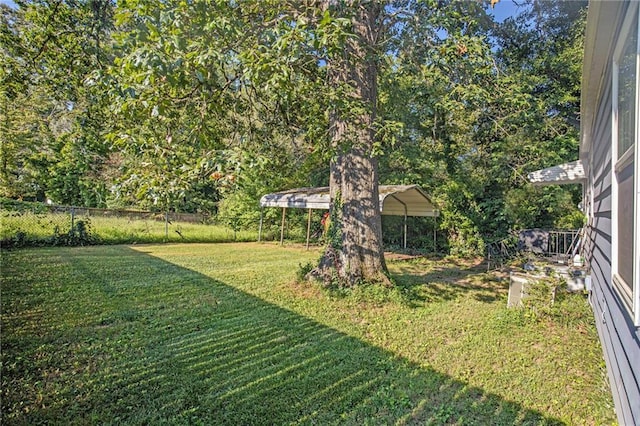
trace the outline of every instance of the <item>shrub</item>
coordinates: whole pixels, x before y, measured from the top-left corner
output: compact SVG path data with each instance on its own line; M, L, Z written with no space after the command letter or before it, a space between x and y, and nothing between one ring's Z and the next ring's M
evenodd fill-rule
M555 305L556 300L566 292L566 281L560 277L554 276L550 276L533 281L526 286L526 297L522 299L523 305L533 319L539 319L545 317L555 316L556 312Z
M305 263L307 264L299 264L298 270L296 272L296 279L298 282L302 282L306 280L307 278L308 273L312 271L314 269L314 265L310 262Z

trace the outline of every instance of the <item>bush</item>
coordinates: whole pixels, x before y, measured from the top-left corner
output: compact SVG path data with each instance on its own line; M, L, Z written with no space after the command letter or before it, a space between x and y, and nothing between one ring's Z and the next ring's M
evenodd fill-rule
M308 273L312 271L314 269L314 265L310 262L305 263L307 264L299 264L298 270L296 272L296 279L299 283L300 282L306 281Z
M59 236L58 244L53 244L53 245L76 246L92 245L99 242L98 238L94 237L91 230L91 224L89 218L85 218L84 220L76 220L70 230L66 233Z
M528 312L531 317L535 319L540 319L546 317L552 317L556 315L556 302L564 296L566 292L566 282L563 278L549 276L529 283L526 287L526 297L522 299L523 306Z

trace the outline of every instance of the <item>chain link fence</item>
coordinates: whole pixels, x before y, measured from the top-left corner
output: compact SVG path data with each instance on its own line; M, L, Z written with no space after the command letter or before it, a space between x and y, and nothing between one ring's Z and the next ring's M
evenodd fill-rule
M4 248L30 246L53 245L124 244L174 242L207 242L256 241L257 231L234 230L215 222L215 218L207 215L172 212L153 212L117 209L105 209L63 206L55 206L38 203L28 203L3 200L0 212L0 246Z
M170 212L155 212L120 209L108 209L50 205L38 203L0 199L0 248L34 246L85 245L96 244L127 244L181 242L212 242L257 241L260 219L259 212L257 217L219 217L201 214ZM282 237L288 241L298 243L305 242L308 230L311 244L325 244L322 223L323 211L313 210L310 217L305 209L288 209L283 227L280 209L263 209L261 241L278 240ZM415 219L408 224L409 234L404 243L408 249L419 248L434 252L436 222ZM383 217L384 242L386 249L402 249L404 224L402 218Z
M0 216L2 223L1 236L2 247L6 247L27 245L31 242L41 241L43 243L49 242L52 243L56 236L69 234L73 225L69 218L68 214L57 212L49 212L43 208L28 208L24 205L17 209L10 210L3 208Z

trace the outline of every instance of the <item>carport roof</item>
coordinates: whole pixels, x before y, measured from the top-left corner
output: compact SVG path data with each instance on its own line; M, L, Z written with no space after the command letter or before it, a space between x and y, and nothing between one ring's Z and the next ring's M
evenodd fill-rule
M439 216L439 212L424 191L417 185L379 185L379 197L382 215L413 216L430 216L435 217ZM328 210L330 203L329 187L317 187L313 188L300 188L264 195L259 202L262 207L270 207L316 209Z

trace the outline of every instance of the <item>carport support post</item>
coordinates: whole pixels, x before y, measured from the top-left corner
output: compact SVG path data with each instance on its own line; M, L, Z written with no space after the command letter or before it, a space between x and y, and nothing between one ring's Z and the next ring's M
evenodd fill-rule
M404 248L406 251L407 245L407 210L405 205L404 225L404 240L403 242Z
M310 249L309 248L310 231L311 221L311 217L312 211L309 207L308 212L307 230L306 241L306 250Z
M434 216L434 227L433 231L434 247L434 253L438 252L437 251L437 245L436 247L437 241L437 222L438 216Z
M407 204L402 201L394 195L390 195L395 199L399 202L399 203L403 205L404 209L404 221L403 244L405 250L407 247L407 221L408 211Z
M261 236L263 225L263 217L264 207L261 207L260 216L259 229L258 238L258 242L261 242Z
M281 232L280 244L281 246L283 245L284 235L285 218L286 212L286 207L283 207L282 212Z

